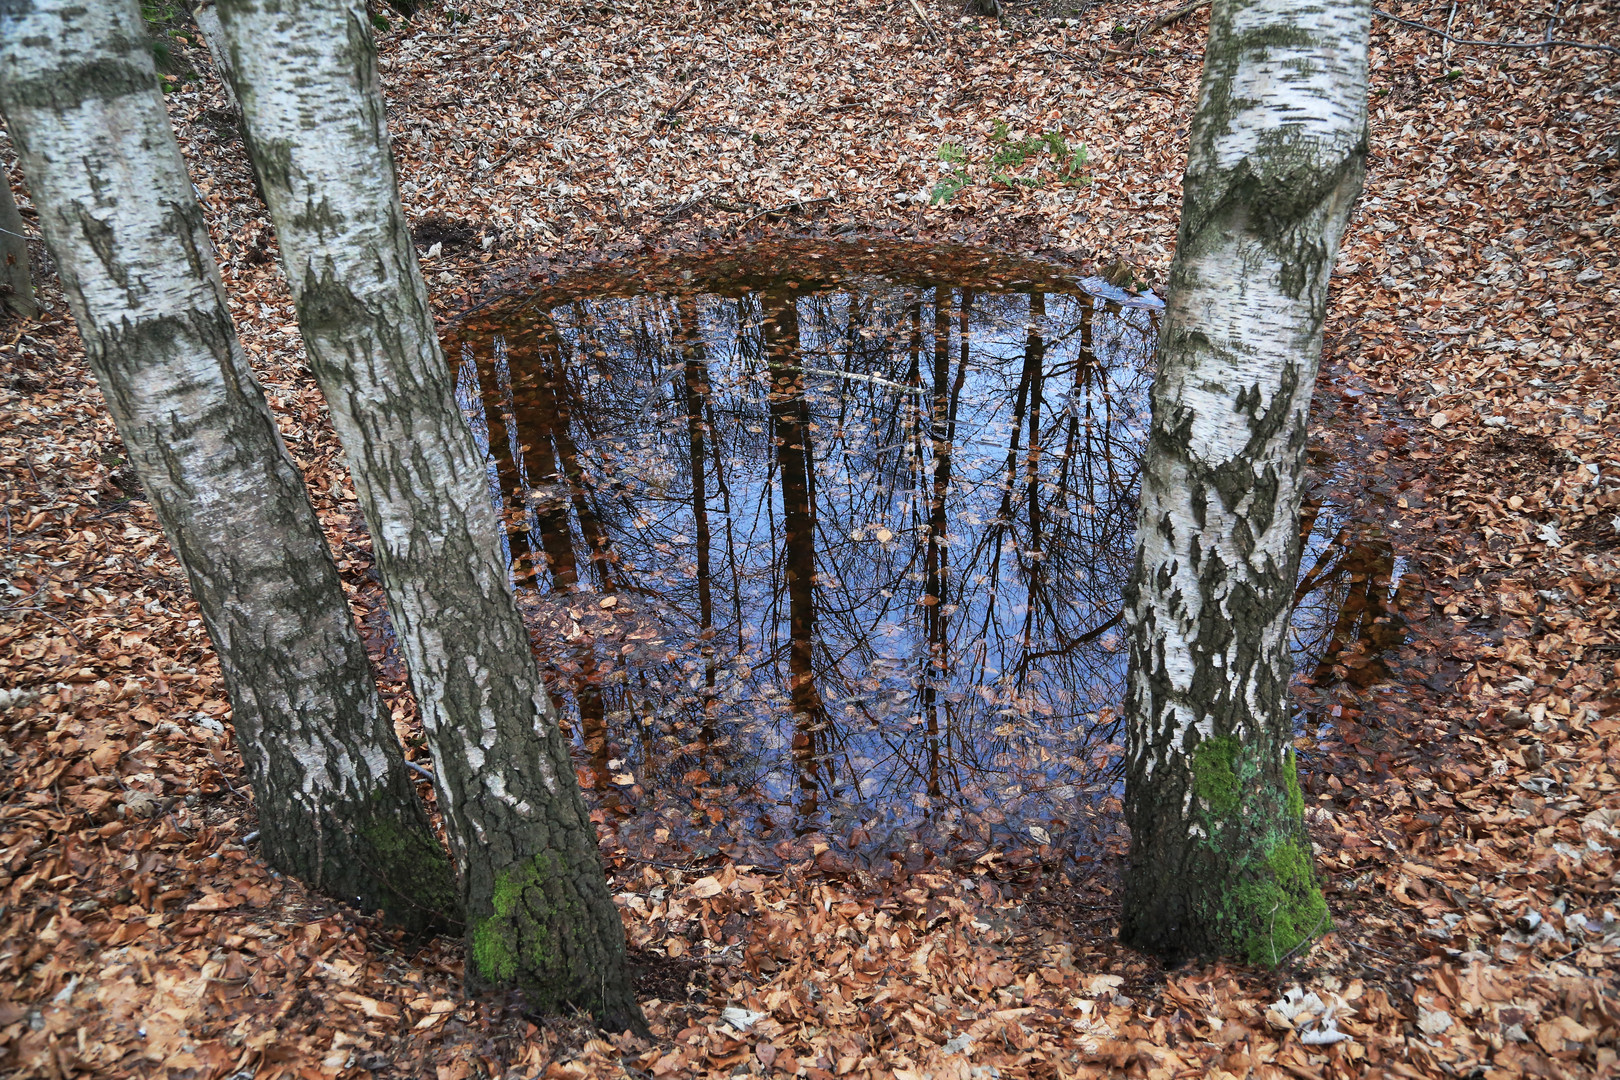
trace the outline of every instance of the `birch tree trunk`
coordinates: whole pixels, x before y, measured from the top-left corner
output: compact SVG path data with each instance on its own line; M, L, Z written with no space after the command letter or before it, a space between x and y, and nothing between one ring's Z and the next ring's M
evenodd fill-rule
M30 319L38 317L39 308L34 296L25 228L3 167L0 167L0 304L15 314Z
M1327 925L1327 908L1314 876L1292 746L1288 627L1300 550L1298 525L1309 403L1318 368L1329 279L1342 230L1362 183L1366 150L1367 0L1318 5L1286 0L1215 0L1184 188L1184 205L1160 343L1134 571L1125 601L1132 645L1127 707L1127 817L1133 834L1121 939L1166 958L1222 954L1273 965Z
M0 99L91 365L134 466L186 574L220 659L239 745L255 790L263 852L272 864L328 893L389 914L412 928L427 928L455 906L450 864L427 826L313 507L233 331L203 218L167 121L141 16L133 0L35 0L27 6L0 7Z
M361 0L225 0L219 7L232 55L249 150L271 211L312 369L324 390L345 449L437 769L438 791L460 876L469 934L468 979L473 986L517 986L538 1010L586 1007L608 1028L646 1030L626 970L623 928L600 862L597 843L554 706L543 687L503 560L483 460L458 409L398 196L373 41Z

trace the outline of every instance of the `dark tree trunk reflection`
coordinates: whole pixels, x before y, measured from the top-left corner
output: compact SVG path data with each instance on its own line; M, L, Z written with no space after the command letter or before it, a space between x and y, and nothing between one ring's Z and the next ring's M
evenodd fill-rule
M831 275L814 284L782 275L648 294L636 292L536 302L468 340L484 390L483 437L508 508L516 576L544 663L558 674L602 803L618 797L627 828L654 847L683 838L703 853L797 828L836 839L887 823L1029 844L1036 824L1054 836L1109 792L1117 762L1114 717L1125 667L1119 639L1120 589L1128 574L1155 312L1081 291L975 278L971 287ZM1369 657L1394 621L1389 558L1373 548L1352 555L1318 524L1321 571L1302 585L1309 670L1325 681L1378 670Z
M696 570L700 633L704 672L702 738L705 745L712 745L717 737L716 654L711 572L711 536L707 500L707 407L710 396L704 351L701 340L688 330L681 318L679 306L673 302L669 308L676 336L684 355L681 380L676 389L676 397L685 401L696 555Z
M784 569L789 599L789 687L794 719L793 751L798 766L802 813L808 815L817 810L820 766L826 762L822 703L816 689L813 656L816 632L815 581L815 505L812 496L813 452L810 415L805 392L798 317L793 293L774 289L763 296L762 321L768 375L770 412L783 505Z

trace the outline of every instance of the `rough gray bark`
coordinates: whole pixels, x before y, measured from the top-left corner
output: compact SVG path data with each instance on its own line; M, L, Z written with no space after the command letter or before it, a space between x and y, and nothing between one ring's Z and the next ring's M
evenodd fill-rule
M594 833L553 704L545 691L511 589L481 456L456 404L398 195L375 53L365 7L359 0L227 0L218 5L229 44L249 149L272 215L312 370L323 388L343 442L435 762L440 801L458 868L468 924L470 984L517 986L535 1009L587 1008L607 1027L646 1030L627 975L623 927L603 874Z
M200 210L168 124L140 14L133 0L37 0L0 8L0 99L91 365L137 473L185 571L221 661L239 746L255 789L263 851L271 863L326 892L390 914L410 927L427 928L455 904L449 865L417 799L314 510L236 339Z
M1367 0L1318 5L1286 0L1216 0L1184 186L1184 205L1160 343L1151 434L1143 471L1137 559L1126 600L1132 652L1127 705L1127 817L1133 833L1122 932L1125 942L1168 958L1222 953L1274 965L1327 924L1327 908L1314 877L1292 747L1288 626L1300 548L1298 525L1309 405L1319 360L1331 270L1343 227L1362 183L1366 150Z
M34 296L25 228L4 170L0 167L0 303L14 314L30 319L38 317L39 308Z

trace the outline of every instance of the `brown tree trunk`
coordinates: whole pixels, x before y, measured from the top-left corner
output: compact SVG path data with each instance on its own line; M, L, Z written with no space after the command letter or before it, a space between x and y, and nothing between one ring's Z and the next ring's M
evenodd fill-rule
M697 586L704 675L702 737L705 745L712 745L717 735L716 720L718 711L716 653L714 642L711 555L712 541L707 502L707 460L705 408L709 395L706 361L700 337L688 330L681 317L679 307L672 304L671 311L676 337L684 356L682 379L676 386L677 398L685 401L691 480Z
M800 334L794 294L784 291L770 291L763 298L763 324L770 389L769 400L783 499L785 567L789 600L789 688L795 723L794 754L799 765L802 813L813 813L819 803L817 776L821 769L823 733L823 707L815 684L813 655L816 627L814 588L815 562L815 515L810 472L814 465L809 417L800 352Z

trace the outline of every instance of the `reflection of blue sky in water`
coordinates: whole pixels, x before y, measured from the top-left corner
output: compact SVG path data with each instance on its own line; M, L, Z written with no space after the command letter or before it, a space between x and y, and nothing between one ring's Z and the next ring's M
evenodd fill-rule
M582 299L518 317L487 338L465 344L457 389L503 500L519 593L556 686L601 781L633 775L669 827L719 830L701 848L812 821L840 835L857 822L914 823L923 816L957 834L1040 836L1080 825L1096 798L1110 790L1126 653L1117 614L1130 563L1155 314L1077 291L1040 294L917 288L869 277L794 297L813 472L807 479L814 524L812 695L794 700L789 667L794 628L787 565L804 540L788 536L778 418L773 422L767 331L786 347L759 291ZM707 618L700 603L690 401L706 402L701 425L711 593ZM579 587L560 596L542 553L564 519ZM679 805L695 784L730 807L717 826ZM596 742L576 691L587 685L600 696ZM946 458L950 471L941 506L930 505ZM608 551L592 565L591 536Z

